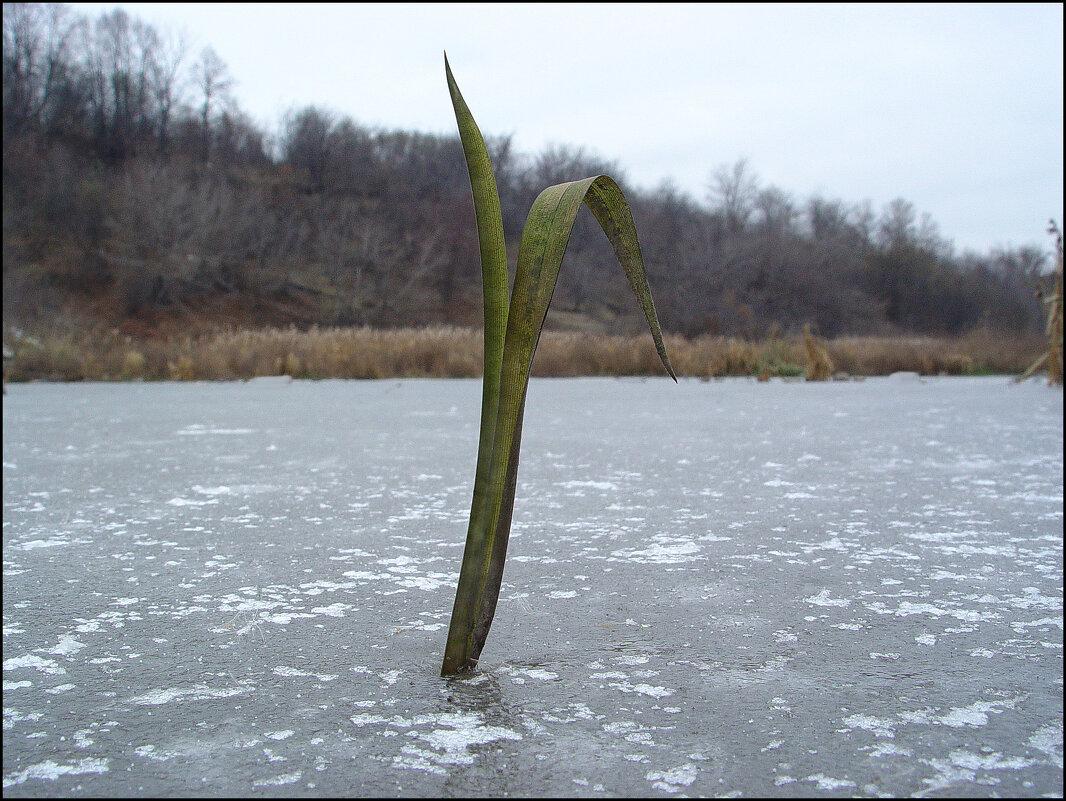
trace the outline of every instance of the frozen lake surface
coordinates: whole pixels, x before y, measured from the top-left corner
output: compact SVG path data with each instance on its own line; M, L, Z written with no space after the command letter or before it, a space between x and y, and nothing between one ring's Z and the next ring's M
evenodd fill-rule
M611 379L536 379L530 386L512 539L497 616L476 675L449 681L438 676L464 540L472 482L480 398L478 380L12 385L3 401L3 787L6 796L925 796L1062 796L1063 394L1036 381L1013 386L1006 378L889 378L833 383Z

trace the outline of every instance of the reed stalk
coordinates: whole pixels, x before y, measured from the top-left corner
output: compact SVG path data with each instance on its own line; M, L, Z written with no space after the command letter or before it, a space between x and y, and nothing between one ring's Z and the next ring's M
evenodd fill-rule
M1046 364L1049 386L1063 385L1063 253L1062 234L1054 220L1050 220L1048 232L1055 236L1056 260L1051 290L1046 292L1042 286L1037 290L1037 296L1042 302L1047 318L1045 327L1046 349L1015 381L1020 383Z

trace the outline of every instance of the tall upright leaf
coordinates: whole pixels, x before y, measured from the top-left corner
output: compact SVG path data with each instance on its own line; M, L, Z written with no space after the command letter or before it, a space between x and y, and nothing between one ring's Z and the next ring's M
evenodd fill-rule
M482 138L456 85L446 58L446 74L470 175L481 246L483 279L485 283L485 342L486 356L480 440L471 516L442 669L443 676L475 668L495 613L502 579L516 487L523 414L531 366L565 251L580 205L586 204L606 233L646 317L660 360L676 382L655 312L631 212L620 188L610 176L600 175L547 187L534 201L522 233L514 284L505 315L498 308L500 273L506 296L506 263L503 254L498 194ZM494 359L499 351L499 362L490 364L490 349Z

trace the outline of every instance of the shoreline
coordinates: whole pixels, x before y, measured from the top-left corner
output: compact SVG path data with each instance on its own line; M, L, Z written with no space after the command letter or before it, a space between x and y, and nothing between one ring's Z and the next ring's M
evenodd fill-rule
M243 380L267 376L318 379L339 378L362 379L416 377L480 378L482 369L482 337L479 329L440 326L419 328L273 328L212 331L193 335L138 339L117 333L32 335L7 328L4 337L4 379L12 383L30 381ZM1015 375L1023 372L1044 347L1039 335L1002 336L988 331L978 331L959 337L911 336L842 336L822 341L833 366L828 378L865 377L912 371L921 375ZM793 378L804 376L809 364L802 336L798 334L752 341L729 336L664 337L679 377L711 378L748 376ZM532 368L533 377L654 376L663 374L649 335L609 335L570 331L544 331Z

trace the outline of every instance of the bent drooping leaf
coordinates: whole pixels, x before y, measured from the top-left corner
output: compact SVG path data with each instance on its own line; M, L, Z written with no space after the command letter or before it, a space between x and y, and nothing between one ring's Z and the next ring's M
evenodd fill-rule
M483 230L502 241L502 225L496 230L493 222L499 218L499 202L483 141L446 63L446 72L470 174L481 243L483 275L486 283L485 368L481 437L471 516L442 669L442 676L474 668L479 658L496 608L508 542L516 484L523 414L530 370L563 257L581 203L590 209L610 240L648 322L657 352L666 370L675 380L654 308L631 212L617 183L603 174L546 188L534 202L522 233L515 279L507 312L504 337L497 326L490 329L490 291L496 303L501 270L506 291L506 266L495 247L491 247L491 267L486 267L486 239ZM490 336L502 339L502 355L498 366L489 362ZM494 324L503 316L493 305ZM494 355L501 342L490 343ZM499 370L490 378L489 369Z

